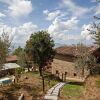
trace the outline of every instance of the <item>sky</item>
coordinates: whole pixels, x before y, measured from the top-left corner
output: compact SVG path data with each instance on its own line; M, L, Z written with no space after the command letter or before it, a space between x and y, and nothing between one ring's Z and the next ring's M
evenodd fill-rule
M92 39L90 34L89 33L88 29L92 29L92 23L96 20L94 20L93 16L99 16L100 14L100 3L95 0L0 0L0 33L1 35L3 31L9 34L11 40L12 39L13 46L24 46L26 42L29 38L31 34L40 30L47 30L51 37L54 39L55 43L62 44L67 44L65 45L80 43L78 42L83 42L87 44L91 44L92 43Z

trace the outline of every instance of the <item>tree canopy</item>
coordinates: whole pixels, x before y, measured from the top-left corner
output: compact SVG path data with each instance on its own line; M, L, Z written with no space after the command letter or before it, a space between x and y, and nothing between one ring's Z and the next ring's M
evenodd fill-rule
M93 36L94 42L95 40L94 44L96 44L99 48L100 46L100 17L94 16L94 19L97 21L93 23L93 28L94 29L90 30L90 34L94 35Z
M89 69L91 71L96 64L96 58L89 52L88 51L88 47L87 47L83 44L81 43L77 45L77 52L78 56L76 60L75 61L75 65L77 69L81 69L82 71L82 77L84 77L84 69Z
M9 42L9 38L8 34L4 33L0 36L0 65L1 67L3 63L4 64L6 60L6 56L7 56L9 52L9 48L11 44L10 40Z
M29 59L27 54L26 53L24 48L21 48L20 46L14 50L13 55L17 55L18 59L19 59L17 63L22 67L27 68L28 68L28 72L29 71L30 65L29 61L31 60Z
M46 31L39 31L33 34L31 34L30 39L26 42L26 46L25 48L27 55L28 53L29 59L31 56L32 61L33 59L34 64L38 66L39 68L40 76L42 77L43 87L43 93L45 90L44 79L43 70L48 64L48 63L52 62L55 55L54 45L54 41L53 40L50 36L50 34Z
M13 52L13 55L15 55L19 56L21 52L23 52L24 49L19 46L20 47L16 48Z
M47 31L40 31L38 32L37 32L31 35L29 40L27 41L26 46L26 52L32 54L32 56L34 63L38 65L39 67L40 75L42 75L42 69L46 66L48 62L52 61L55 55L55 52L53 46L54 48L54 42L50 36Z

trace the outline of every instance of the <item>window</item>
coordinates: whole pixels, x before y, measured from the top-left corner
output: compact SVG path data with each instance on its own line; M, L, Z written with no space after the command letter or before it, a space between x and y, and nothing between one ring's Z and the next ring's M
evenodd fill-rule
M76 72L75 74L74 72L74 76L77 76Z
M66 75L69 73L65 72L65 76Z
M58 70L56 70L56 74L59 74Z

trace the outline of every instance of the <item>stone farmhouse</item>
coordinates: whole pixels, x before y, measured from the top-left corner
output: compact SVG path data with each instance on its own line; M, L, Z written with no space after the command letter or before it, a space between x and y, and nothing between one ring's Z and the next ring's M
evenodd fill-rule
M64 46L56 48L56 51L57 53L54 60L52 64L52 74L57 76L58 77L63 80L66 80L67 78L78 79L82 78L81 72L82 74L81 69L79 72L79 70L77 71L75 66L74 61L78 54L77 52L77 48L74 46ZM90 53L90 50L92 54L97 58L98 62L100 62L100 49L90 49L95 47L87 47L87 52L89 51ZM84 77L87 77L89 75L90 71L86 69L84 71Z

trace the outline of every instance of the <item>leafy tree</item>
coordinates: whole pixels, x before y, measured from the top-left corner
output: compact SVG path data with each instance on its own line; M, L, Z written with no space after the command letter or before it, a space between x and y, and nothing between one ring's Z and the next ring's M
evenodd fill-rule
M88 31L90 31L91 36L91 34L95 42L93 43L96 44L97 48L100 48L100 16L97 15L96 16L94 16L95 22L93 22L93 24L92 24L92 30L87 29ZM92 65L94 63L96 66L95 66L95 69L93 67L90 68L92 74L92 72L94 73L96 73L96 70L95 69L96 69L96 67L98 64L96 63L96 61L98 58L94 58L93 56L90 56L91 60L92 60ZM100 0L97 0L97 2L100 2ZM93 69L94 69L94 70ZM93 72L94 71L94 72Z
M15 55L19 56L22 51L23 53L23 48L21 48L20 46L14 50L13 55Z
M19 78L21 77L21 73L25 71L24 70L21 66L20 68L15 69L15 76L18 83Z
M100 28L97 28L96 33L94 35L95 44L99 47L100 47Z
M81 69L82 73L82 77L84 77L84 71L85 69L89 69L91 71L94 66L95 66L96 62L96 58L92 55L90 54L92 53L88 52L88 47L87 47L81 43L77 45L77 59L75 61L75 65L77 69Z
M43 86L43 92L44 90L44 79L43 70L48 63L48 62L52 62L55 55L55 52L53 48L54 46L54 42L50 36L47 31L40 31L38 32L37 32L31 35L29 40L27 41L26 48L26 52L28 52L32 53L34 63L38 65L40 74L41 78L42 76ZM30 49L29 47L30 45Z
M97 21L93 22L92 29L91 30L87 29L89 32L90 30L90 33L95 41L94 44L96 44L99 48L100 46L100 17L96 16L94 16L94 19Z
M4 33L0 36L0 67L5 63L6 59L7 56L9 52L9 48L11 44L11 42L10 42L8 34Z
M90 31L91 30L89 30L91 34L93 34L93 39L96 41L94 42L99 48L100 46L100 15L96 15L98 16L94 16L94 19L97 21L93 22L93 30ZM100 2L100 0L96 0L96 2Z
M84 73L85 65L85 56L87 52L86 53L87 49L86 51L86 46L81 43L79 44L77 44L76 48L77 46L77 59L75 61L75 65L77 69L81 69L82 71L82 77L84 77Z
M17 63L22 67L26 67L26 56L24 50L20 52L18 56L18 60L19 59Z
M18 60L17 64L18 63L21 67L28 68L28 71L31 71L29 69L31 66L30 62L28 61L30 61L29 58L24 49L19 46L18 48L14 50L13 55L17 55L19 60Z
M85 65L87 68L88 70L89 68L91 75L93 71L93 70L96 65L96 59L92 54L88 54L85 58Z
M91 31L92 36L93 34L93 39L95 40L94 44L96 44L99 48L100 46L100 26L98 26L94 25L94 30Z

